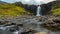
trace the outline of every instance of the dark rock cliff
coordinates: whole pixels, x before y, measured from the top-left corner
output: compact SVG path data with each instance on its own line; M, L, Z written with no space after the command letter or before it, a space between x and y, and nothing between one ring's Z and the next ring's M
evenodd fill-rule
M41 11L42 15L46 15L50 14L50 9L51 11L52 5L53 5L57 2L55 1L45 4L40 5L41 7ZM20 6L24 8L28 11L34 14L35 15L36 15L37 7L37 5L33 5L23 4L20 2L16 2L15 5Z
M23 8L32 13L35 15L36 13L37 7L38 6L34 5L23 4L20 2L16 2L15 5L23 7Z
M49 4L45 4L41 5L41 11L42 15L45 15L50 14L51 7L53 3L47 3Z

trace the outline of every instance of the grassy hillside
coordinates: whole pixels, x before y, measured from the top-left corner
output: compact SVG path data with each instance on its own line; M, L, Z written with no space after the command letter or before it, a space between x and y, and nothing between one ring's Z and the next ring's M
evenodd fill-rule
M15 16L19 15L19 16L27 14L31 14L24 9L25 8L20 7L10 4L0 4L0 17L3 16Z
M53 15L60 15L60 1L56 1L52 6L52 7L51 11Z

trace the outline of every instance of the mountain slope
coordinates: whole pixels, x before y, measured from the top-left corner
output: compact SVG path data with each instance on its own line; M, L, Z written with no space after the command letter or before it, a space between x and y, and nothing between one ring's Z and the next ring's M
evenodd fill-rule
M27 9L27 12L29 12L33 14L34 15L36 15L37 7L38 6L34 5L24 4L21 2L14 2L16 3L12 3L15 4L17 6L23 7L26 11Z
M20 15L31 14L24 9L25 8L20 7L10 4L0 4L0 17L1 15L4 16L18 16L16 15L22 16Z
M4 3L9 4L6 2L0 1L0 4L6 4Z
M60 1L55 1L53 5L52 4L52 8L51 11L53 15L60 15Z

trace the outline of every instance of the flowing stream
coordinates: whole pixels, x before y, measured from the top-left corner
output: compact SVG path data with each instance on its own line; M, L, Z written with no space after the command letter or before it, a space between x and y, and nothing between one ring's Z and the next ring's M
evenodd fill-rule
M16 19L15 18L10 20L12 21L13 19L13 22L19 23L23 23L24 25L25 26L18 31L11 32L7 30L9 30L9 27L13 27L13 25L11 26L6 26L0 25L0 34L9 34L7 33L12 34L17 34L23 31L23 29L29 30L28 29L28 28L32 28L33 26L33 29L39 32L46 32L46 34L60 34L60 32L53 32L41 27L40 24L44 23L43 22L39 22L39 19L38 21L39 17L38 19L36 17L28 18L30 17L26 18L20 18L20 17Z

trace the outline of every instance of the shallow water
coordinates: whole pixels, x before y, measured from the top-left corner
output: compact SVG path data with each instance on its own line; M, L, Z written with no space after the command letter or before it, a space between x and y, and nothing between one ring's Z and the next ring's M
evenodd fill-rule
M25 30L28 30L29 28L32 28L33 30L36 30L37 32L46 32L47 34L60 34L60 32L54 32L47 30L47 29L43 28L39 25L42 24L43 22L39 22L39 20L37 18L22 18L21 19L19 18L19 19L11 19L11 22L14 22L14 23L20 23L20 22L24 24L24 27L23 28L21 28L20 32L24 30L25 31ZM9 33L9 34L13 34L14 33L7 30L6 27L4 27L0 25L0 34L8 34ZM6 30L5 29L6 29Z

